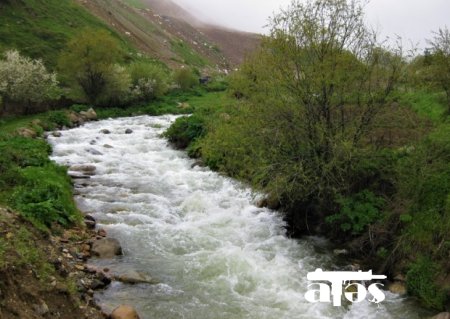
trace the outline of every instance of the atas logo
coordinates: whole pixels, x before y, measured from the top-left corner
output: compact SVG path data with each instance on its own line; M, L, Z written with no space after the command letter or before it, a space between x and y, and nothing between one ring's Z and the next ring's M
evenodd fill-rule
M333 306L341 306L341 298L343 293L346 299L351 302L356 303L360 302L368 298L369 301L377 304L385 300L385 296L383 292L380 288L384 284L377 283L373 283L366 288L362 283L354 283L354 281L369 281L377 279L386 279L386 275L372 275L372 271L363 272L361 271L356 272L344 271L338 272L329 271L329 272L318 269L314 272L307 273L307 279L311 281L327 281L331 283L331 289L329 284L323 283L313 283L307 286L309 289L305 295L306 300L312 303L322 302L330 304L332 296ZM345 286L343 290L343 285Z

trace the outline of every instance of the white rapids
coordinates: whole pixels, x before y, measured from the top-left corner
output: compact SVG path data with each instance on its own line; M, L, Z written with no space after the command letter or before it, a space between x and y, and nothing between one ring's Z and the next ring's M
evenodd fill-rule
M110 236L119 239L124 250L124 256L111 260L91 260L92 263L120 271L132 269L150 275L160 283L152 285L144 284L132 285L113 283L106 291L96 294L96 298L105 309L110 310L118 304L132 304L144 319L157 318L217 319L247 318L266 319L385 318L419 318L418 309L409 301L386 292L386 300L378 306L369 302L336 307L326 304L310 304L303 298L308 284L306 274L320 267L325 269L333 266L333 259L329 254L316 252L313 239L295 240L286 237L282 219L277 212L255 206L256 196L248 187L197 165L183 152L171 148L161 134L177 116L163 116L157 117L141 116L92 122L80 127L62 132L62 138L48 137L53 149L52 159L63 165L92 164L96 166L96 174L89 179L75 181L76 201L80 209L93 215ZM133 129L133 134L125 134L126 128ZM103 129L108 129L112 134L99 133Z

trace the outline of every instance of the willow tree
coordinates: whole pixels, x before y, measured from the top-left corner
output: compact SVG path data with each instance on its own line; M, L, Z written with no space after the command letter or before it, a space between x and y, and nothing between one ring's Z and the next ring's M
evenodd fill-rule
M351 188L352 180L350 176L355 164L355 150L361 150L368 145L369 135L377 116L389 109L388 100L399 78L402 67L402 48L390 48L377 41L377 35L364 24L364 4L356 0L312 0L306 2L295 1L286 9L272 19L270 36L265 38L259 51L244 63L231 85L244 104L238 113L242 116L247 111L247 120L242 121L248 128L247 134L254 134L254 140L245 151L255 167L260 165L260 169L253 173L258 182L286 204L297 206L314 201L320 206L333 206L331 202L337 193L342 193ZM221 143L206 140L205 151L212 155L211 147L222 153L230 143ZM237 149L240 145L223 157L222 161L230 161ZM214 134L218 140L220 134L225 141L225 133ZM212 131L217 132L221 127L215 127ZM231 126L239 120L224 125ZM235 126L234 130L246 130ZM257 157L264 158L256 162Z
M109 78L114 78L115 64L121 60L123 53L118 41L114 38L105 30L99 30L85 29L69 41L66 48L59 58L58 67L65 81L76 87L79 87L89 103L95 103L106 91Z

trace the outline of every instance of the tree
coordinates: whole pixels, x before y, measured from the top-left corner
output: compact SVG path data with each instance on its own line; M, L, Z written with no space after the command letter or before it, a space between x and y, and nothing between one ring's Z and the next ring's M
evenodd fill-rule
M161 97L167 92L168 88L168 76L163 68L155 64L146 62L136 62L129 65L129 70L131 77L133 86L133 90L136 97L140 99L146 100L150 100Z
M390 48L377 41L377 37L364 23L363 5L357 0L312 0L307 2L293 1L288 9L275 16L272 20L270 36L265 38L259 51L245 62L231 84L236 96L243 96L239 109L231 110L232 120L212 125L212 132L206 139L202 149L207 154L222 154L211 159L217 167L231 171L238 177L249 176L254 183L261 186L288 209L302 208L302 212L296 211L294 218L303 223L305 210L310 210L316 217L336 209L338 195L346 196L355 184L369 185L362 174L356 173L359 159L369 145L373 126L379 116L389 110L389 97L393 92L404 66L401 48Z
M76 85L82 90L89 103L96 103L98 97L102 95L107 85L107 80L113 70L116 63L120 61L122 55L122 51L117 41L107 32L103 30L97 30L85 29L79 35L74 37L68 44L66 49L59 58L58 66L60 71L68 82Z
M59 97L58 82L56 79L56 74L48 72L41 60L34 60L20 55L17 50L7 51L4 55L5 59L0 61L0 93L5 104L9 101L23 103L26 112L30 111L31 104L43 102L47 100Z
M173 77L175 82L182 90L186 90L191 88L198 84L198 79L192 70L188 68L181 68L177 70L176 70Z
M445 91L447 101L448 109L447 111L450 115L450 33L449 29L446 27L435 32L435 36L433 40L428 41L432 47L432 52L430 61L431 75L430 79L432 83L438 86Z

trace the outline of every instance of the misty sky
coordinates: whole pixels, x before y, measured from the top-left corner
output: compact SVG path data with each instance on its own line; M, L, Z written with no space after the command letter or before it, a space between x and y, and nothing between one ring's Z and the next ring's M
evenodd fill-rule
M420 47L427 45L423 39L432 37L432 32L446 25L450 27L450 0L371 0L366 10L368 23L376 28L384 38L388 36L394 38L397 34L404 39L403 43L420 43ZM263 26L267 24L267 18L282 7L286 7L292 0L173 0L177 3L202 19L212 23L247 31L265 33Z

